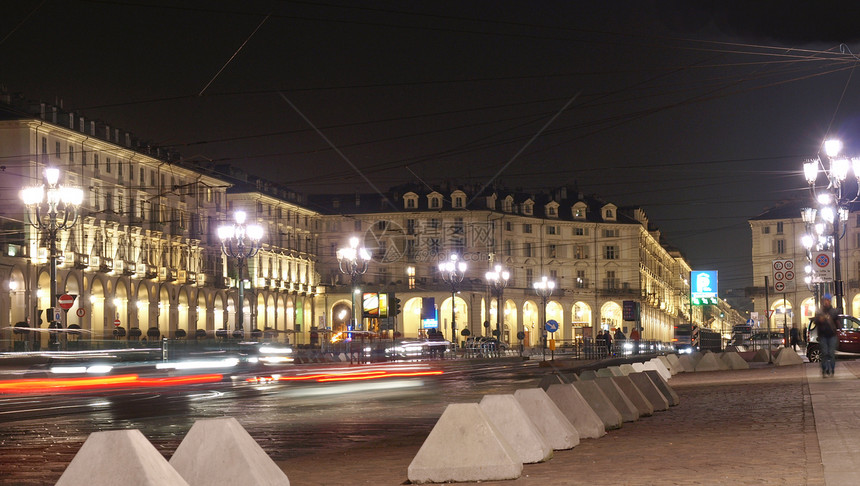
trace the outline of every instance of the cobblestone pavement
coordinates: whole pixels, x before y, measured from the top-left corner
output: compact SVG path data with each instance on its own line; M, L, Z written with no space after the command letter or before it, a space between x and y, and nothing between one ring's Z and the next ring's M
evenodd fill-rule
M750 370L678 374L669 382L680 396L680 405L623 426L601 438L584 440L572 450L556 452L554 457L545 463L524 465L522 477L516 480L479 483L483 485L679 485L744 484L825 485L824 474L806 372L813 363L779 368L762 364ZM397 438L382 445L336 453L302 457L280 462L294 486L319 486L373 484L380 485L408 484L405 471L427 434Z

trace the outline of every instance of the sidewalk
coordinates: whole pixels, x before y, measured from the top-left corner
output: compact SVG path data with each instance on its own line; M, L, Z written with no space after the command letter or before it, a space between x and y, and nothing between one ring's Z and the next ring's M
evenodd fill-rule
M479 483L483 485L691 485L714 484L844 485L860 483L860 458L855 457L860 448L860 378L860 362L840 361L834 378L822 378L817 364L780 367L757 363L749 370L678 374L669 382L680 396L680 405L623 426L601 438L584 440L572 450L556 452L552 459L544 463L524 465L522 476L516 480ZM294 486L366 485L407 485L407 468L428 434L424 434L393 438L382 444L372 444L333 453L299 457L279 462Z

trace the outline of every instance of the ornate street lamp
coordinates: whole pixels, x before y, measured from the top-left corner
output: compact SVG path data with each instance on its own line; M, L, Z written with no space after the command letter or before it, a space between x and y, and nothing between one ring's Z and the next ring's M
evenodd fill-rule
M41 232L46 233L49 241L50 285L50 305L52 310L51 315L47 317L50 323L48 328L61 328L62 324L54 321L57 303L57 240L59 232L71 228L77 220L78 208L83 201L83 191L79 188L58 185L60 177L60 169L48 167L44 170L45 184L25 188L20 191L20 197L27 209L27 215L29 224Z
M492 294L497 298L497 322L496 333L500 345L502 340L501 325L503 313L502 306L502 300L503 292L508 282L510 275L508 271L504 269L501 265L497 264L494 268L494 270L486 273L486 278Z
M236 330L244 332L244 281L243 270L246 264L246 260L256 255L259 250L264 231L262 226L255 224L245 224L247 215L242 211L234 211L234 223L218 226L217 234L221 242L221 249L225 256L237 259L238 273L238 304L236 314Z
M340 271L344 274L350 276L352 291L352 326L349 326L347 330L359 330L357 324L358 323L356 311L356 293L359 291L358 284L362 275L367 272L369 262L371 258L371 253L364 247L359 247L359 238L354 236L349 239L349 247L344 247L337 250L336 254L338 261Z
M533 286L536 293L541 298L543 313L543 320L541 326L543 355L543 359L545 362L547 343L547 332L546 328L547 316L547 302L550 295L551 297L556 283L544 275L540 281L534 282Z
M839 242L844 235L849 212L849 204L857 200L860 193L860 157L847 158L841 155L843 146L840 140L826 140L823 145L824 153L803 163L804 174L817 207L804 208L801 212L803 220L807 225L808 233L802 237L801 242L807 250L807 256L811 259L813 251L833 251L834 278L833 285L833 292L836 296L836 307L840 309L843 303L844 290L842 280ZM844 183L852 169L856 183L853 191L849 191ZM807 270L807 283L825 283L815 279L811 271L814 265L808 265ZM819 188L815 186L820 174L824 175L827 185ZM820 293L816 297L816 305Z
M452 303L451 322L451 340L455 350L457 349L457 330L455 318L455 297L458 285L463 281L467 265L465 261L459 261L457 254L451 254L449 261L440 263L438 267L444 281L451 286Z

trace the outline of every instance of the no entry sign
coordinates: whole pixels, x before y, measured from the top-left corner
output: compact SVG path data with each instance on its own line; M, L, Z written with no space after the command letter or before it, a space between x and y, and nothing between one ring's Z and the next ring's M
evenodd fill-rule
M60 307L64 310L68 311L74 304L75 300L75 296L68 294L64 294L58 298L57 302Z

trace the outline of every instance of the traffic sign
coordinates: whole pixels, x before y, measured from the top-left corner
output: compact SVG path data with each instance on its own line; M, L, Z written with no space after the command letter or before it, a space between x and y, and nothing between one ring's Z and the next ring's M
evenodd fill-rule
M76 311L76 315L79 317L84 317L86 312L84 308L78 308Z
M74 304L75 300L75 296L68 294L64 294L58 298L57 302L60 307L64 310L68 311Z
M557 321L553 320L548 320L545 325L545 328L547 332L553 333L558 331L559 327L559 325Z
M115 319L113 323L115 327L119 327L121 325L121 321L117 318L118 319Z
M777 259L772 261L772 265L774 284L774 290L779 293L788 292L794 292L796 289L796 284L793 260L787 259Z

